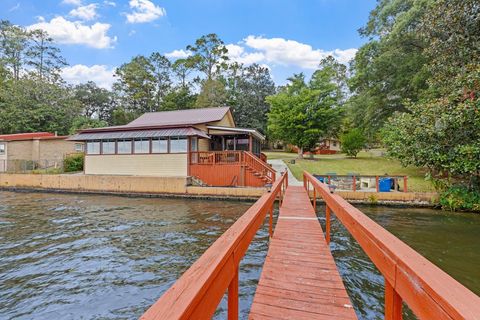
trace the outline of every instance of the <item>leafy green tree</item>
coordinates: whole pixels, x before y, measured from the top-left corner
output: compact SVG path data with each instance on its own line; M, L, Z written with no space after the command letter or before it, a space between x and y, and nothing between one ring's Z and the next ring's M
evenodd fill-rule
M117 93L124 108L136 113L140 113L157 111L155 103L155 92L157 87L153 73L154 68L149 59L144 56L136 56L129 62L122 65L116 69L115 74L117 80L114 84L114 89Z
M94 82L88 81L87 83L81 84L74 87L74 96L77 101L81 104L83 111L83 115L88 118L101 120L106 121L110 120L111 113L114 106L113 98L112 94L109 90L102 88L98 87Z
M197 97L195 104L195 108L216 107L220 107L225 105L227 100L227 92L225 88L225 84L218 80L208 79L204 81L200 94Z
M90 128L96 128L107 127L108 125L107 121L87 117L83 116L79 116L73 119L71 127L69 131L69 134L73 134L77 132L78 130Z
M197 97L196 95L192 93L188 87L184 88L181 86L174 90L170 91L165 97L160 110L166 111L170 110L174 110L189 109L194 107Z
M257 129L261 132L266 133L267 121L267 116L269 109L269 105L266 101L266 97L275 94L275 85L271 77L268 69L257 64L252 65L241 69L237 76L235 81L229 79L229 105L233 107L233 113L236 123L240 127L244 127Z
M350 157L356 157L359 152L366 146L366 139L360 129L354 128L348 132L341 135L340 137L341 147L341 151Z
M295 75L285 87L278 94L267 97L267 101L270 105L270 111L268 115L268 130L272 138L284 141L284 142L295 145L299 148L299 158L303 157L304 150L312 150L323 136L329 135L339 127L341 121L342 109L341 105L342 100L337 79L335 77L336 73L332 69L334 68L329 59L324 59L320 65L320 69L316 71L308 84L303 81L304 75Z
M162 102L165 96L170 92L172 85L171 74L172 70L172 66L170 61L166 57L156 52L151 55L149 59L152 66L152 71L155 87L155 109L160 111Z
M417 32L416 28L425 15L432 0L381 0L372 12L366 26L359 31L362 36L369 38L369 42L362 46L357 53L351 65L352 76L349 82L350 88L353 94L348 104L349 114L356 126L365 130L370 139L374 139L376 134L390 116L397 111L406 112L406 101L417 101L423 96L428 88L427 81L429 77L429 72L425 67L429 59L424 53L424 49L428 46L423 37Z
M67 64L60 52L60 49L53 45L53 40L44 30L34 30L28 33L30 44L26 53L27 59L26 64L34 68L36 76L38 77L40 81L45 80L55 82L59 80L61 68Z
M193 71L194 63L192 59L178 59L173 63L172 68L173 72L179 81L182 89L186 89L189 85L188 81L188 77L191 73Z
M229 60L228 55L228 51L223 42L217 35L212 33L212 34L205 35L196 40L194 45L188 45L186 49L190 51L194 54L189 58L192 62L194 67L199 71L205 74L207 80L212 80L228 67L227 62Z
M140 115L134 112L125 110L125 109L121 107L117 107L112 111L110 123L112 126L124 125L132 121Z
M14 80L19 80L21 72L25 64L25 57L28 46L28 33L23 28L13 25L8 21L4 20L0 20L0 61L6 68L12 70L12 76Z

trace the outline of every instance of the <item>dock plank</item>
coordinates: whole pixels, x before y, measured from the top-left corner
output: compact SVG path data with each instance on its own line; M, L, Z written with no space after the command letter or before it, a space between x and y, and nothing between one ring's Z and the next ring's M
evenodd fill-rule
M323 234L321 226L304 188L295 186L289 186L286 191L277 222L254 298L249 318L258 320L269 319L357 319L356 315Z

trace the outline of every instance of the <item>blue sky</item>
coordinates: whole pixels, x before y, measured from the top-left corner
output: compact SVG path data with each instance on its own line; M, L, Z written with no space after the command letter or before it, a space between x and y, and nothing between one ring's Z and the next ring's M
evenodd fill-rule
M375 7L375 0L316 0L304 1L268 0L244 1L196 0L187 1L175 0L0 0L0 18L28 28L40 28L48 31L58 44L69 64L63 71L64 78L71 83L93 80L102 86L109 87L113 81L112 73L115 68L138 54L148 55L156 50L174 59L186 55L185 47L203 34L217 33L228 46L231 59L248 64L254 62L268 66L277 84L283 84L291 74L299 72L312 73L321 57L332 54L345 64L354 54L356 49L366 41L358 35L357 30L367 22L369 12Z

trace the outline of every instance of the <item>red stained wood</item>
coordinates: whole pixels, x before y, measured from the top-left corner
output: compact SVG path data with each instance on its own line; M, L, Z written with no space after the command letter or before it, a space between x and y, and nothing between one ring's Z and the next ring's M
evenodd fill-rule
M180 319L208 319L212 317L220 301L228 289L232 299L229 299L229 312L231 319L235 319L234 315L238 313L238 286L238 267L240 262L259 227L264 222L267 212L271 209L279 191L287 181L287 176L283 175L280 179L275 182L270 193L266 193L254 204L223 234L210 246L207 250L163 295L160 299L156 302L141 316L141 320Z
M275 230L270 245L251 309L249 319L356 319L356 316L323 234L321 227L309 198L304 188L300 187L289 186L286 191Z
M372 220L365 215L359 210L351 205L339 195L330 193L327 186L308 173L304 171L304 181L310 182L332 211L360 245L388 282L386 294L386 319L398 319L401 300L405 302L420 319L480 319L480 298L450 276Z

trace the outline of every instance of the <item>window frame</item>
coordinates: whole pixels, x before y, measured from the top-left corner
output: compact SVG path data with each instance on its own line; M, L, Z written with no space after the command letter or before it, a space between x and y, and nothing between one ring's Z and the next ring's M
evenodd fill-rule
M151 139L151 153L154 154L166 154L170 153L170 141L169 137L157 137ZM155 151L154 148L154 141L166 141L166 148L164 152L162 151Z
M101 140L89 140L91 141L87 141L86 152L87 155L100 155L101 153ZM98 144L98 152L92 153L91 153L89 149L89 145L93 145L91 144Z
M169 141L170 141L169 153L188 153L188 137L186 136L179 136L175 137L170 137ZM173 150L173 146L172 142L175 141L182 141L180 140L185 141L185 145L184 149L180 150L181 151Z
M116 142L116 154L121 155L126 155L133 154L133 139L117 139ZM129 142L130 148L129 152L120 152L120 143L127 143L125 142Z
M106 139L101 141L101 154L106 155L115 155L116 153L116 140L112 139ZM112 152L105 153L104 147L105 146L103 145L107 143L113 143L113 148Z
M151 142L149 138L136 138L134 139L133 140L133 154L147 154L151 153ZM146 152L138 152L137 149L137 140L138 142L142 142L146 141L147 143L147 147Z

